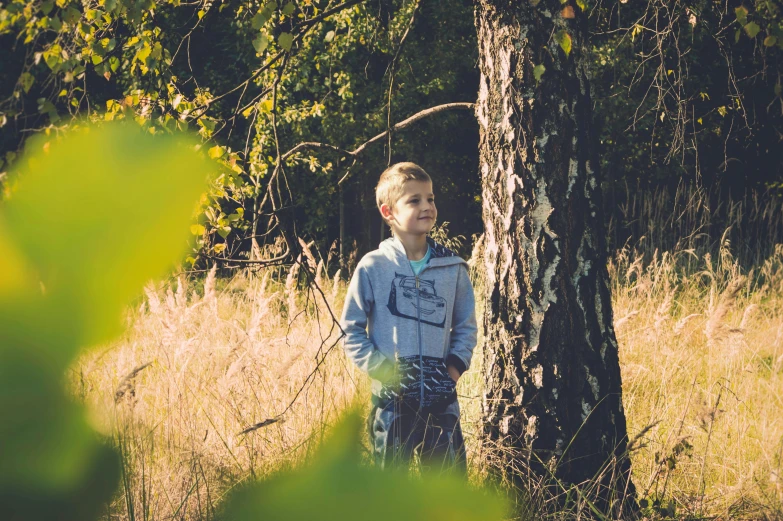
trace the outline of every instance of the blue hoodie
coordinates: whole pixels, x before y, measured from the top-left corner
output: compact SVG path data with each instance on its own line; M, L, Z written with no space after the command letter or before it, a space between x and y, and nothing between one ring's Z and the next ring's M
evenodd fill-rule
M348 357L372 379L373 403L383 405L393 398L399 397L416 409L437 411L456 400L455 386L445 367L451 363L462 373L469 368L476 339L475 301L467 263L453 252L427 236L426 240L431 250L431 257L418 275L414 274L403 245L396 236L381 242L378 249L368 253L359 262L350 281L340 322L345 333L344 348Z

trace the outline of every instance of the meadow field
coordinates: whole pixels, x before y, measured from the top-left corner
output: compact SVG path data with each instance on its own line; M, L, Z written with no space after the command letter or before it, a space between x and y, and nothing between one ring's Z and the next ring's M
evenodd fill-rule
M346 284L335 274L335 258L321 259L308 249L309 262L317 266L317 282L322 291L304 290L298 266L238 272L230 277L216 277L215 270L199 278L176 276L166 283L151 284L127 314L128 330L117 342L88 351L72 366L68 381L74 395L89 406L92 423L121 449L123 468L121 488L107 512L106 519L135 520L163 519L214 520L225 495L239 484L306 461L327 430L347 407L357 402L369 410L369 382L343 355L334 318L339 317ZM746 269L733 256L730 241L724 239L711 254L684 248L649 254L627 247L616 252L609 261L616 331L620 348L625 407L632 444L633 477L644 504L654 505L660 518L782 519L783 507L783 245L777 245L765 259ZM473 365L458 384L469 458L471 483L480 484L486 474L480 432L482 385L481 302L478 298L479 341ZM483 293L477 269L472 270L477 297Z

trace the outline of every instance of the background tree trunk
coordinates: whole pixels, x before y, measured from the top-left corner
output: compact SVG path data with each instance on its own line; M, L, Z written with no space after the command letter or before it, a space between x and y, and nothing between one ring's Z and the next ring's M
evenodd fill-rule
M527 472L539 477L553 475L563 482L578 483L593 479L605 504L618 492L636 494L629 477L630 464L625 455L627 443L617 343L613 328L595 137L591 129L591 100L585 60L586 16L573 2L480 0L475 10L481 75L476 113L480 126L480 163L485 231L484 257L486 276L485 341L486 393L484 407L485 432L502 474L521 485ZM558 31L566 30L573 42L569 56L558 43ZM537 83L533 69L540 63L547 68Z

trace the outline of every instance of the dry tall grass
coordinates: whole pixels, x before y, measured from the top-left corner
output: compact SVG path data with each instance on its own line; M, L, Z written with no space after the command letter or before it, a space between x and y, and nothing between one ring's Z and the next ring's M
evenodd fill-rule
M211 519L221 498L236 484L300 462L314 448L325 430L367 384L345 361L336 342L340 330L332 325L323 300L313 303L312 296L290 290L293 284L288 274L269 270L256 274L242 273L220 288L213 269L205 281L203 292L188 287L183 276L168 286L147 287L145 301L127 316L131 326L123 337L112 345L86 353L73 368L73 391L90 405L96 427L112 438L122 451L124 473L121 493L111 510L121 519ZM331 306L343 296L339 293L326 296Z
M716 258L708 254L696 259L692 251L656 254L645 267L641 259L625 249L610 262L616 330L620 347L625 403L631 436L648 426L654 426L643 436L644 444L632 457L634 478L641 492L650 498L665 497L684 512L728 518L782 518L783 492L780 481L783 445L783 245L778 245L766 262L744 274L725 241Z
M113 519L212 519L221 499L236 484L303 461L335 418L354 398L368 399L367 380L344 357L339 345L330 350L339 335L320 295L295 290L295 275L276 268L239 274L226 283L215 280L214 271L206 278L203 289L191 288L183 277L166 285L149 286L143 303L128 314L129 330L120 341L85 354L73 367L73 392L90 405L95 425L121 448L125 470L122 489L111 508ZM753 518L782 516L781 452L783 448L783 246L758 267L744 274L725 243L716 258L686 250L653 255L652 261L626 248L610 260L615 319L624 381L624 400L631 436L644 432L632 457L635 482L647 499L665 498L661 508L712 516ZM479 347L474 364L458 385L473 479L482 480L479 436L482 357ZM318 275L326 300L337 315L346 289L336 276L331 282L321 260Z

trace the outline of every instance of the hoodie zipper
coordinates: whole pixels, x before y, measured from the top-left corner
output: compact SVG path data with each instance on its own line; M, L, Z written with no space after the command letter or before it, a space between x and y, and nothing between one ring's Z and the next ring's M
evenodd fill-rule
M423 406L424 396L423 363L423 354L421 338L421 325L420 294L420 285L419 278L428 265L424 265L418 275L414 274L417 292L417 322L418 344L420 367L420 401L419 410L421 410ZM413 271L412 265L411 270Z
M419 280L418 275L416 275L417 301L417 317L418 339L418 343L420 367L420 404L419 409L421 410L423 406L424 394L423 367L423 358L421 340L421 331L420 308Z

